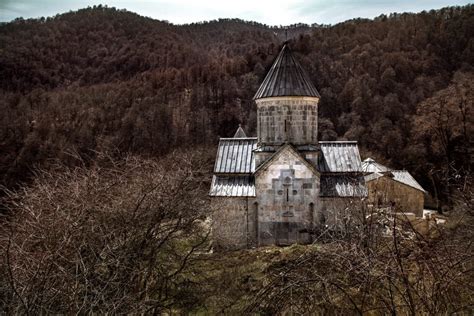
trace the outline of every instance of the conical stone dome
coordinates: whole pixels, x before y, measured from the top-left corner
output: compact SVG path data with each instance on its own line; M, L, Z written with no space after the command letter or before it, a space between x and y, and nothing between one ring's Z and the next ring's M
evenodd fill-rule
M320 97L319 93L300 64L293 55L287 43L283 47L259 88L254 97L254 100L264 98L286 96L295 96Z

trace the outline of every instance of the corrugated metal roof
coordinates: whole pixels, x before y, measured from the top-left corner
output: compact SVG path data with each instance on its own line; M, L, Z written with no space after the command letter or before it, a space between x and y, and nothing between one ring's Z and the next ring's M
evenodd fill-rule
M256 196L255 191L254 176L228 176L214 175L212 180L211 189L209 194L212 196L233 197L252 197Z
M387 172L391 170L391 169L385 166L378 163L374 160L371 158L366 158L362 163L362 168L363 172L371 173L376 172Z
M422 187L411 175L408 171L402 170L393 170L388 173L383 174L381 173L375 172L365 176L365 181L368 182L379 178L385 176L392 178L394 180L414 188L422 191L425 192L425 191Z
M346 175L322 175L320 179L320 196L325 197L363 197L367 196L367 188L365 184L364 177L361 175L356 175L352 176Z
M404 170L394 170L391 172L393 175L393 179L400 182L419 190L424 191L425 191L421 186L411 175L408 171Z
M324 175L321 177L320 196L325 197L363 197L367 196L367 189L365 185L364 178L360 175L356 176ZM252 197L256 196L254 178L253 176L230 176L214 175L212 181L210 193L211 196L234 197Z
M365 181L368 182L379 178L383 176L384 176L384 174L376 172L369 174L364 177Z
M287 44L285 44L273 64L259 88L254 96L254 100L257 99L269 97L284 96L300 96L321 97L314 86L306 73L297 60L296 60Z
M322 154L319 161L319 170L322 172L362 172L361 162L357 142L353 141L321 141L319 142Z
M216 160L214 168L214 173L221 174L249 174L255 172L255 161L253 155L253 151L256 147L257 143L257 138L220 138Z

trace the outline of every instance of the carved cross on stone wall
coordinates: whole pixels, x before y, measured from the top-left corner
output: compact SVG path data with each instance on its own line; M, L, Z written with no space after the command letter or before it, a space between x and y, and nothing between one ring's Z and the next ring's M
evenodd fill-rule
M272 188L274 193L275 191L273 204L276 211L284 217L293 217L295 212L305 206L301 205L304 203L303 195L303 179L295 178L295 169L282 169L278 178L274 178L272 181Z

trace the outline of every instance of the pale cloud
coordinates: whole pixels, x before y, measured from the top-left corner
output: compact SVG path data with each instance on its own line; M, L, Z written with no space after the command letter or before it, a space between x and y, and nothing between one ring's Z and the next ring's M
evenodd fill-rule
M98 0L94 1L88 0L0 0L0 21L9 21L17 17L30 18L49 16L102 3L110 7L123 8L142 15L179 24L224 18L238 18L255 21L271 25L286 25L301 22L310 24L315 23L332 24L356 17L372 18L383 13L387 14L393 12L416 12L453 5L464 5L470 1L426 0L333 0L315 0L311 1L297 0L253 0L225 1L203 0L199 1L181 0Z

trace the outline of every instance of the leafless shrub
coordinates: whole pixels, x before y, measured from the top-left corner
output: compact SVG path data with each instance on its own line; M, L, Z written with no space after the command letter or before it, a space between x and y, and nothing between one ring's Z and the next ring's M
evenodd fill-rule
M247 307L247 312L275 314L295 313L300 314L389 314L430 315L472 312L472 304L474 300L472 242L472 212L469 205L471 195L459 195L456 213L462 219L445 228L441 228L435 238L428 238L418 233L409 223L389 212L373 214L367 208L353 209L354 214L350 231L343 234L333 235L322 244L318 241L298 257L274 263L266 270L267 282ZM381 224L389 225L389 237L379 229Z
M32 185L17 191L7 191L10 217L0 224L0 298L3 311L10 314L67 313L140 313L169 311L186 304L195 304L199 301L194 298L190 264L196 258L196 252L208 250L208 228L203 223L210 210L207 195L207 164L195 154L179 152L158 161L131 157L118 161L102 156L99 163L89 168L69 168L59 165L51 170L39 170Z

